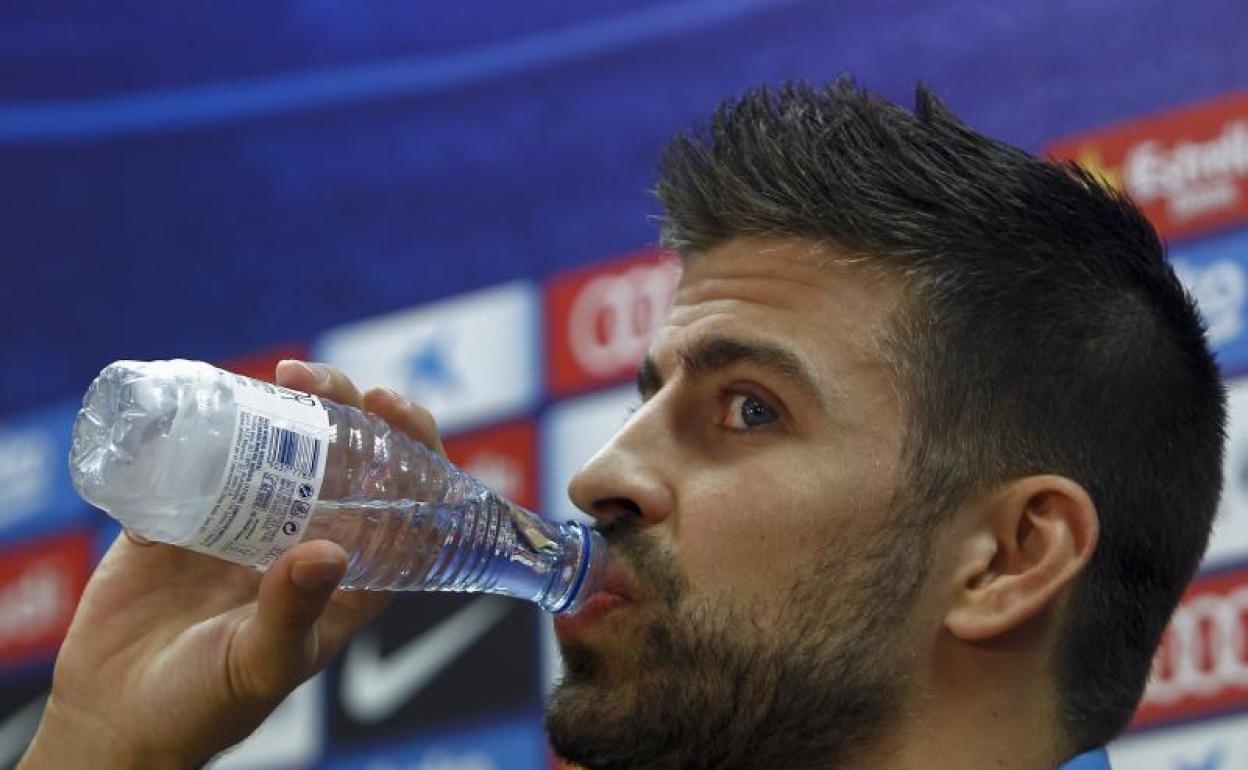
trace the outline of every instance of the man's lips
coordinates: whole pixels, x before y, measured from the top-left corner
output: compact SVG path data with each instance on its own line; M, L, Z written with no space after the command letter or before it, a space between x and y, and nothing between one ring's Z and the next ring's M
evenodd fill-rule
M591 595L576 613L556 616L555 621L556 632L562 641L580 635L612 611L633 604L635 592L631 578L616 555L612 554L602 584L597 592Z
M556 616L554 620L556 634L560 640L565 642L581 635L612 611L632 604L632 600L624 596L603 589L590 596L582 607L576 613Z

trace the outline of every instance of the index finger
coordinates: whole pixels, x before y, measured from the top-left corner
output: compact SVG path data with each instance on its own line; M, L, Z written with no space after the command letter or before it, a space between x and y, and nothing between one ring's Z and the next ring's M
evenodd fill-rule
M445 452L437 425L431 413L395 391L385 388L373 388L364 393L364 402L367 410L379 416L389 424L422 443L436 453L445 457Z
M340 404L363 408L363 399L361 393L348 377L338 370L325 364L305 362L292 359L287 359L279 362L276 369L276 383L282 386L323 397Z

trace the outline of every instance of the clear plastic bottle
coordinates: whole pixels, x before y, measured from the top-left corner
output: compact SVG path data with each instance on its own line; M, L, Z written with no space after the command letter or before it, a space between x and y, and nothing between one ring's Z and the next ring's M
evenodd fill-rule
M343 588L488 592L524 598L555 614L577 610L600 584L608 555L599 534L577 522L554 523L510 503L426 447L358 409L235 375L201 362L178 360L148 362L120 361L107 366L89 388L74 427L69 469L78 494L147 539L183 546L265 570L283 551L304 539L327 539L342 545L350 557Z

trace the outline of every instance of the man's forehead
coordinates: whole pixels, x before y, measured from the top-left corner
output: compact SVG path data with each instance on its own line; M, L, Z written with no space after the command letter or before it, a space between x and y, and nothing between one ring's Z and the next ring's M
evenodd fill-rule
M805 241L783 241L744 238L731 240L705 253L690 258L679 283L664 332L705 320L723 323L790 323L806 331L816 319L830 325L827 331L880 329L891 319L902 300L901 285L875 266L849 257L832 248Z
M882 345L901 294L898 286L878 273L832 250L806 241L780 241L738 238L688 260L667 321L655 337L649 355L662 366L675 366L684 352L710 338L726 338L767 344L787 350L804 363L819 384L835 391L848 370L884 364Z
M832 276L824 269L833 264L830 260L818 260L809 244L801 243L737 239L724 244L706 253L692 256L686 261L675 296L676 306L699 301L719 290L729 293L748 292L752 286L760 293L792 286L813 288L828 282Z
M867 256L851 253L833 245L805 239L780 239L744 237L729 240L705 252L688 255L685 259L674 299L676 305L693 303L719 291L727 293L740 292L762 296L775 292L787 297L789 292L808 290L825 299L890 308L895 306L903 294L900 278L880 262Z
M726 264L739 262L743 266L765 273L783 274L801 264L814 268L824 265L840 263L853 264L858 262L844 250L830 243L804 238L742 236L727 240L705 251L687 254L682 264L685 272L721 267Z

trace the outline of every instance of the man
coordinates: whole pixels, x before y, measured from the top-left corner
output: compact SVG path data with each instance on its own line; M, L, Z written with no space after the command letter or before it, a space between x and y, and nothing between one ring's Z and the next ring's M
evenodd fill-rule
M706 131L675 139L665 155L657 192L666 209L664 235L686 268L671 313L640 370L641 406L570 485L577 505L597 518L621 568L587 613L556 621L566 667L545 722L559 753L589 768L1041 769L1107 767L1099 747L1123 730L1141 694L1159 634L1204 551L1220 488L1225 395L1193 304L1165 263L1157 236L1133 205L1078 169L1050 164L972 132L921 87L913 116L844 82L822 89L799 86L754 91L721 107ZM324 542L301 543L262 577L192 553L122 537L96 570L58 660L53 691L24 767L192 767L241 738L380 608L376 596L332 592L346 562L341 548ZM341 373L288 361L277 370L281 383L365 407L436 448L438 435L427 413L386 390L360 395Z

